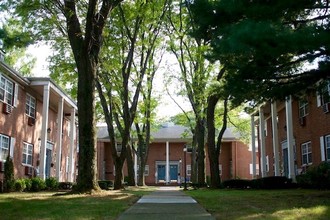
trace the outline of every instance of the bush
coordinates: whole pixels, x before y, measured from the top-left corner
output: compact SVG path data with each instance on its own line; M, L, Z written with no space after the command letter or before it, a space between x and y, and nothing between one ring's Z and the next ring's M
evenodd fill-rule
M231 180L227 180L223 182L223 186L226 188L228 188L243 189L250 188L251 182L252 181L241 179L229 179Z
M23 192L26 188L25 180L23 179L17 179L14 184L15 191L22 192Z
M32 180L30 179L24 179L25 185L26 186L25 190L27 191L31 191L32 185Z
M12 159L11 159L8 154L6 161L4 165L4 191L8 192L13 191L15 182L14 177L14 167Z
M52 177L48 178L47 178L45 182L47 189L52 190L57 190L59 185L59 184L56 178Z
M44 180L39 177L35 177L31 179L32 183L31 187L31 191L36 192L43 190L46 188L46 184Z
M68 190L72 189L72 183L70 182L59 182L58 188L61 190Z
M291 184L292 180L287 178L288 177L282 176L271 176L269 177L265 177L261 178L261 187L259 188L266 189L284 189L291 188Z
M112 181L108 181L104 180L102 181L98 181L98 184L101 189L105 190L109 190L109 188L113 187L113 182Z
M306 173L301 175L297 176L297 182L300 187L305 188L326 189L330 189L330 163L328 162L323 162L317 166L309 168Z

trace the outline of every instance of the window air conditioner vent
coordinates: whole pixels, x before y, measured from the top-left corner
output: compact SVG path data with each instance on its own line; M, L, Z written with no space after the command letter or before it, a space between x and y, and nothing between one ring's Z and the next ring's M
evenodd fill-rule
M6 103L3 103L3 113L8 114L10 114L12 111L13 107L10 105Z
M32 176L33 168L34 167L25 166L25 175Z
M28 118L28 125L31 126L35 125L35 118L29 117Z
M306 117L300 117L299 119L299 123L301 126L305 126L306 124Z

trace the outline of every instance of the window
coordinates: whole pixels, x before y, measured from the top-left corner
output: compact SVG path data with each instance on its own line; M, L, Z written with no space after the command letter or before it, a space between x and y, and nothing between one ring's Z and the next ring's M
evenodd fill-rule
M26 100L26 114L31 117L34 118L35 118L36 104L36 99L30 95L28 94L27 93Z
M299 101L299 116L300 118L305 117L308 113L309 109L308 111L308 101L305 99L303 99Z
M219 174L221 177L222 173L222 164L219 164Z
M23 156L22 161L23 165L27 165L32 166L32 161L33 149L33 145L28 143L23 143Z
M2 135L0 133L0 160L5 161L7 157L8 156L10 143L9 138L8 136Z
M191 165L186 165L186 173L189 177L191 174Z
M325 142L326 156L326 160L329 161L330 161L330 135L326 136L325 137Z
M13 105L14 89L14 83L7 79L7 78L0 74L0 100L10 105Z
M311 142L306 142L308 143L305 143L301 145L302 151L302 163L303 165L307 165L312 163L312 151Z
M145 165L144 176L149 176L149 165ZM139 165L137 165L137 172L136 170L138 176L139 172Z
M327 82L325 86L324 85L323 90L322 88L320 94L321 96L321 105L323 105L327 103L330 103L330 81L328 82Z

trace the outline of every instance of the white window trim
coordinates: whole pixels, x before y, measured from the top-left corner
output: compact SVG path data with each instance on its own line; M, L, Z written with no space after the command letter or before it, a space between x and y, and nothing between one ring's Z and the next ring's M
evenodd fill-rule
M14 100L16 96L15 93L16 91L15 86L16 88L16 83L13 81L7 78L7 77L0 73L0 86L1 84L1 79L3 78L5 82L4 87L6 88L3 88L4 92L4 93L3 101L1 98L0 102L1 101L9 105L14 106L15 102L15 100ZM8 82L9 83L13 84L10 86L12 86L11 97L10 103L6 100L6 96L8 92L7 89Z
M191 165L186 165L186 170L187 174L186 172L187 176L191 176Z
M301 101L300 99L298 103L299 111L299 116L300 118L304 117L308 115L308 101L303 99ZM301 114L301 108L303 112L303 114Z
M325 152L325 159L326 161L330 161L330 155L328 155L328 149L330 149L330 135L328 135L324 137ZM326 138L329 138L329 142L325 141L328 139Z
M311 165L312 163L312 161L309 161L308 158L310 157L308 157L310 153L312 156L312 150L311 141L308 142L304 142L306 143L301 144L301 151L302 161L302 165ZM304 155L307 155L307 163L304 163L303 159ZM303 148L306 147L308 148L306 150L308 151L305 153L303 153ZM310 144L311 151L308 150Z
M10 137L5 135L0 134L0 152L4 151L2 149L6 150L7 151L8 151L7 155L8 154L10 150ZM3 143L2 142L3 138L8 139L8 144L7 148L3 147ZM6 154L3 158L2 160L0 157L0 161L6 161L7 156Z
M22 164L26 166L33 166L33 148L34 148L32 144L31 143L23 142L23 147L22 160ZM31 156L31 164L27 163L28 159L28 156ZM31 154L29 154L29 148L31 148ZM23 160L25 156L25 161L26 161L24 164ZM25 151L25 145L27 148L26 147L27 151Z
M36 98L29 94L26 94L26 110L25 112L29 117L36 118ZM34 100L34 106L31 105L31 100ZM33 116L32 114L33 111ZM27 108L28 106L28 110Z

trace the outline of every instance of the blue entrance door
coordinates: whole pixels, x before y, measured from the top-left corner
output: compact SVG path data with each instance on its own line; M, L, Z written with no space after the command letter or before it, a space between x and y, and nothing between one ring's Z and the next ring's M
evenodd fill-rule
M165 165L159 165L157 166L157 170L158 176L157 174L158 178L157 176L158 183L160 181L165 181L165 176L166 170Z
M170 165L170 178L171 182L173 180L177 180L178 178L178 165Z

